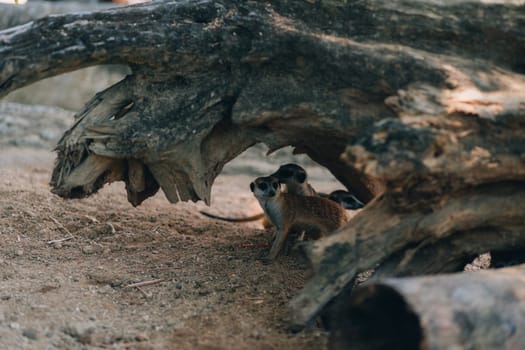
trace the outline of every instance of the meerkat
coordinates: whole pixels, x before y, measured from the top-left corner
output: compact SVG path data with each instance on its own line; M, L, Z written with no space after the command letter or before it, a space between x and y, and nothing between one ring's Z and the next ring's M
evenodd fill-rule
M318 195L314 188L308 183L307 178L307 173L305 169L298 165L293 163L289 163L279 167L279 169L274 173L270 175L278 179L279 183L286 185L286 193L289 193L306 196L314 196Z
M279 167L279 169L271 175L279 179L280 184L286 185L283 192L307 196L320 196L331 200L339 204L348 210L355 210L364 207L364 204L360 201L349 191L339 190L334 191L329 194L315 192L315 190L307 180L308 176L306 170L300 166L294 163L289 163ZM264 212L248 217L234 218L215 215L204 211L200 211L201 214L214 219L230 222L249 222L259 220L265 218ZM270 228L272 225L266 218L262 222L264 228Z
M316 196L317 192L313 188L307 181L307 173L305 169L298 165L293 163L289 163L281 166L279 168L274 174L270 175L276 177L281 184L285 185L284 192L289 193L306 196ZM200 211L201 214L211 218L229 222L248 222L263 219L265 216L264 212L252 216L239 218L234 218L218 216L204 211ZM265 228L269 228L273 225L267 220L263 220L262 224Z
M329 199L340 204L344 208L348 210L356 210L364 207L364 204L351 193L349 191L341 190L337 190L330 193L327 197Z
M344 209L336 203L327 199L316 196L303 196L281 192L280 187L280 181L275 177L269 176L267 177L260 177L256 179L250 184L250 188L259 202L266 215L277 229L273 244L268 255L263 261L267 263L274 261L282 249L287 236L290 231L304 231L309 235L313 235L321 237L335 230L340 227L348 220Z
M287 193L296 194L306 196L318 196L329 199L339 204L344 208L350 210L355 210L364 207L364 204L356 198L353 194L348 191L342 190L338 190L334 191L329 194L319 193L307 182L307 174L305 169L293 163L289 163L282 166L274 173L270 176L276 177L279 181L279 183L286 185Z

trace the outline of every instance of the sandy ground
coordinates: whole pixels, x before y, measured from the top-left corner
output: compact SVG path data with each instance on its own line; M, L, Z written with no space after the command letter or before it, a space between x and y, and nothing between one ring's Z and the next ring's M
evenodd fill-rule
M206 207L202 204L169 204L161 192L136 209L127 202L123 184L117 183L104 187L97 195L81 200L64 200L50 193L48 185L53 157L51 152L5 147L0 153L0 349L85 349L108 348L145 349L326 349L326 334L318 327L295 335L287 329L287 303L302 286L309 272L300 254L281 257L272 265L263 265L258 259L267 253L271 232L263 230L259 223L239 224L224 223L202 217L197 211ZM258 213L259 209L247 186L254 175L239 175L234 166L219 177L214 187L212 207L207 209L216 213L238 215ZM322 190L335 189L338 183L313 170L315 184ZM137 288L128 286L134 283L155 280L162 282Z

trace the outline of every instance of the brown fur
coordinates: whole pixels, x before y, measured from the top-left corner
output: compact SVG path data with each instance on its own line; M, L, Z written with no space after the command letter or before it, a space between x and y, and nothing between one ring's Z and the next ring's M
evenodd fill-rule
M281 193L277 178L272 177L259 177L251 185L252 190L262 207L266 215L277 228L276 237L269 254L265 260L269 262L273 261L279 254L290 231L305 231L308 236L313 237L321 237L330 233L340 227L348 220L344 209L338 204L327 199L315 196L304 196L287 193Z
M281 184L285 185L285 192L306 196L316 196L317 194L313 188L307 181L307 174L305 169L296 164L290 163L279 167L279 168L274 174L270 175L278 179ZM273 226L270 220L262 213L247 217L235 218L218 216L204 211L200 211L201 214L211 218L229 222L248 222L262 219L262 224L265 229L269 229Z

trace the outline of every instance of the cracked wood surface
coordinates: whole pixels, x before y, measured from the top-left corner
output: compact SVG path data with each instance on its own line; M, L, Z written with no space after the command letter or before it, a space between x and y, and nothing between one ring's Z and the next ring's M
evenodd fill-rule
M262 142L274 150L290 144L324 166L363 201L371 203L346 226L331 237L315 244L311 256L318 272L292 304L297 323L307 323L358 272L384 262L384 271L439 271L437 267L426 268L407 257L414 247L442 249L457 232L477 234L493 228L498 232L516 232L524 213L517 205L525 176L525 75L525 5L523 1L322 1L318 2L254 1L238 2L201 0L157 2L91 13L51 16L0 32L0 95L46 77L100 63L129 64L133 74L97 95L77 114L75 125L65 133L57 148L58 157L51 182L53 192L68 198L93 194L108 181L126 181L129 201L136 206L161 188L172 203L181 200L210 200L210 188L224 164L255 143ZM478 250L467 238L453 254L456 262ZM503 240L482 247L506 250L514 240ZM500 197L490 189L501 189L506 196Z

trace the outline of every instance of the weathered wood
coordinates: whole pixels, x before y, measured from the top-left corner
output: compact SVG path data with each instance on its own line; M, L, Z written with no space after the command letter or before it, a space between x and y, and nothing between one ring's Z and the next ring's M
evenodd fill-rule
M390 279L381 280L374 284L358 288L351 296L341 296L333 322L334 328L331 334L330 349L476 349L525 349L525 295L521 292L525 287L525 267L521 265L516 267L494 270L426 277Z
M344 147L367 137L382 137L369 129L376 121L401 117L402 134L418 133L420 127L436 123L437 115L454 114L453 119L462 119L462 113L496 119L499 111L506 116L516 110L522 97L522 79L508 70L522 70L525 42L520 30L523 18L522 7L514 4L397 2L361 1L346 5L335 2L319 3L299 2L289 6L279 1L235 3L215 1L166 1L94 13L55 16L3 31L0 35L1 49L0 90L1 95L39 79L86 66L103 63L130 64L134 74L98 96L79 115L79 121L59 145L58 168L74 169L91 153L117 158L137 158L146 165L171 201L203 199L207 201L214 177L229 158L208 162L197 151L204 139L219 122L225 121L244 130L227 154L234 157L254 142L265 142L273 149L292 144L332 170L334 175L366 201L383 189L383 178L355 169L372 155L358 147L352 154L360 158L345 163L338 157ZM449 135L441 129L461 122L447 119L420 144L402 146L440 153L443 147L435 143L454 141L453 136L472 130L467 124ZM52 181L56 192L68 197L66 172L58 170ZM134 102L133 110L119 119L114 116L114 110ZM394 173L404 178L408 170L398 168ZM459 46L450 41L450 36L468 44ZM464 15L475 8L476 16ZM475 56L486 60L472 61Z
M58 158L51 182L54 191L64 197L78 197L94 193L107 181L121 179L126 182L129 200L136 206L160 187L170 201L209 199L212 183L224 164L252 145L261 141L274 150L290 144L329 169L340 181L369 205L336 234L314 245L311 256L317 273L292 304L297 323L307 323L357 273L384 263L377 275L449 271L480 248L506 251L523 242L520 233L525 212L518 204L525 192L525 1L371 0L347 1L255 1L237 2L202 0L157 2L95 13L54 16L0 32L0 95L42 78L90 65L105 63L129 64L133 74L94 97L77 116L76 123L57 144ZM442 256L448 246L456 246L450 260L434 266L426 257L430 251ZM492 244L479 244L470 236L495 237L491 230L503 234Z
M525 225L525 208L518 204L525 194L525 184L511 182L507 183L503 182L484 187L479 186L449 194L441 199L440 203L428 204L424 207L409 210L396 211L389 196L382 195L368 205L352 219L350 223L331 236L314 244L310 253L311 260L317 273L307 284L303 292L291 302L296 324L306 324L347 284L359 273L373 268L389 259L394 259L401 254L407 254L412 248L419 252L426 245L450 243L449 238L457 235L480 234L480 238L467 236L457 248L448 252L454 269L458 266L457 261L493 249L501 250L513 246L523 247L523 233L522 229ZM416 254L414 260L409 260L408 266L420 273L432 273L445 271L450 261L446 258L438 261L439 255L434 258L422 257ZM402 262L394 265L394 269L401 265L401 275L408 269ZM496 238L492 241L482 242L487 236ZM446 254L441 245L436 248L442 254ZM481 228L492 229L490 234L485 233Z
M490 251L494 262L502 264L518 260L516 253L522 252L525 245L524 225L520 224L515 226L507 225L503 228L490 226L473 230L455 232L446 239L441 239L436 242L423 241L413 248L407 248L393 255L379 266L367 283L371 283L386 277L396 277L415 276L429 274L457 272L463 270L466 265L482 252Z

